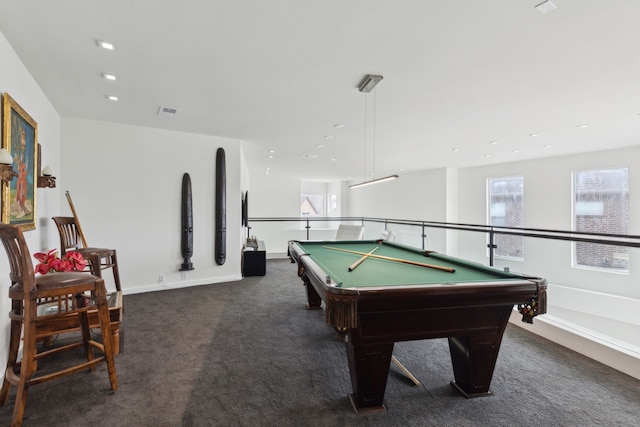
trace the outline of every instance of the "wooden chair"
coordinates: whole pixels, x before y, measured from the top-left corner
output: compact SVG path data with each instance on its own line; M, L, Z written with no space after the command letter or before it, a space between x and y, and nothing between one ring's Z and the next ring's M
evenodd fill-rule
M10 324L10 338L7 364L0 396L0 404L5 405L8 400L11 385L17 386L17 390L12 418L12 426L21 426L26 403L28 388L32 385L55 379L83 370L94 370L97 364L106 362L111 389L116 391L117 383L114 353L104 280L89 273L52 273L36 277L30 253L21 229L16 225L0 224L0 236L8 257L10 269L10 280L9 297L11 301ZM70 322L80 324L82 339L67 342L54 348L43 351L39 350L37 342L40 335L48 336L62 325ZM65 367L54 372L38 373L38 366L41 360L49 356L84 346L86 353L86 360L69 366L70 360L62 361ZM88 314L88 309L96 309L102 335L102 343L91 338ZM39 307L43 302L54 309L39 313ZM22 337L23 344L21 361L17 361ZM97 358L94 353L94 347L102 353Z
M68 251L71 250L79 252L88 262L88 267L94 276L102 277L102 270L110 268L112 269L116 290L121 291L120 279L119 275L116 251L115 249L84 247L81 242L79 231L74 217L52 217L53 220L57 227L60 238L60 245L61 257Z
M122 324L123 306L123 302L116 250L105 248L83 247L80 230L76 222L75 217L52 217L53 220L58 230L60 239L60 248L61 256L72 250L80 253L88 262L87 269L95 276L102 278L102 270L110 268L112 269L116 292L108 295L111 319L111 324L114 343L114 351L117 356L124 348L124 330ZM89 315L90 323L91 327L96 327L98 323L96 313L90 310Z

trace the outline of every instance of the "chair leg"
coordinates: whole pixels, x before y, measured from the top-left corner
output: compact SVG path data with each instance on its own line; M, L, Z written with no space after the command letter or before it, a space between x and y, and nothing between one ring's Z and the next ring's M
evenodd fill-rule
M121 286L119 272L117 258L115 251L113 252L111 259L112 267L114 278L115 286L117 291L121 291Z
M114 281L115 287L117 291L121 291L121 283L119 273L117 256L114 250L111 255L107 255L105 261L105 265L109 266L112 270ZM98 277L103 278L102 273L103 265L100 256L91 254L86 256L89 261L89 268L92 274Z
M17 390L12 418L11 426L21 426L26 404L28 388L27 380L26 376L20 375L20 381L17 387ZM27 368L28 363L23 363L22 368Z
M2 387L0 391L0 406L4 406L7 403L11 386L10 382L7 380L7 376L6 372L10 369L9 363L6 369L5 368L5 373L3 382Z
M106 295L106 289L102 280L102 284L96 286L96 299L100 323L104 349L104 354L106 361L112 391L118 388L117 381L116 370L114 358L114 350L109 311Z
M22 315L22 301L12 300L12 314L17 318L13 318L10 323L10 339L7 362L2 388L0 391L0 406L4 406L8 400L11 384L7 378L6 371L13 370L16 365L20 345L22 330L22 321L17 319Z
M88 315L86 310L78 312L81 329L82 336L85 348L87 361L90 361L94 360L94 356L93 347L90 343L91 339L91 334L89 324ZM76 303L78 308L82 308L86 307L86 298L84 294L77 294L76 297ZM95 365L89 368L90 371L95 371Z
M87 258L89 270L91 274L97 277L102 278L102 271L101 265L100 258L98 255L92 254L88 254L90 255L85 255L86 260Z
M29 385L29 381L36 370L37 363L35 359L36 353L36 327L34 323L29 322L24 325L23 350L23 355L20 367L19 381L17 385L17 390L16 394L11 426L21 426L26 404Z
M11 384L8 380L6 372L13 370L16 365L21 336L22 322L16 320L12 320L11 325L10 340L8 358L2 388L0 391L0 405L4 406L7 403L10 391Z

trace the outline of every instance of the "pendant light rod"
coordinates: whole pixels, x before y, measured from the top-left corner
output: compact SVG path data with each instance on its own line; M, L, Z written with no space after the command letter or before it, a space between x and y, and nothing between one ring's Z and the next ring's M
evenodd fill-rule
M364 163L363 182L348 186L352 189L383 182L399 178L396 174L377 179L375 179L375 158L376 154L375 150L376 138L375 126L376 122L376 104L375 93L374 91L373 120L373 145L372 149L373 153L373 163L372 167L373 179L369 181L366 180L366 176L367 128L367 108L366 95L365 98L365 121L364 144ZM367 74L363 79L358 86L359 91L366 94L373 90L378 83L384 78L380 75L371 75Z
M367 161L367 127L368 129L367 123L367 119L368 115L367 110L367 96L365 96L364 99L364 143L363 150L364 148L363 165L363 181L366 181Z
M374 99L373 104L373 133L372 138L373 142L372 147L372 172L371 176L374 181L376 177L375 175L376 167L376 92L374 91L373 95Z

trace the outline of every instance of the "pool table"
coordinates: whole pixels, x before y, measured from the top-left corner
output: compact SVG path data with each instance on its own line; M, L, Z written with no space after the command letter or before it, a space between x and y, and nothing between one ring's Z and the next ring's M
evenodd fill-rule
M353 393L348 396L357 414L384 411L383 401L394 342L448 337L454 378L451 384L466 397L490 395L489 388L504 331L513 308L517 306L525 322L531 323L534 316L546 313L546 283L544 279L500 270L446 255L385 241L359 240L355 241L291 241L288 248L291 261L297 263L299 276L306 288L308 309L321 309L323 302L327 321L345 339Z

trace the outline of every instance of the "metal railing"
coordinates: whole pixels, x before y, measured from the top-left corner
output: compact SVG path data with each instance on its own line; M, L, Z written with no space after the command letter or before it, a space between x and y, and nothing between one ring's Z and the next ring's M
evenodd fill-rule
M312 223L357 222L364 226L368 223L383 224L386 230L390 224L400 225L419 228L422 244L422 249L425 249L426 229L433 228L484 233L488 235L489 265L494 266L494 253L497 248L496 241L496 235L505 235L588 243L640 248L640 236L634 235L588 232L582 232L571 230L562 230L498 226L475 224L441 222L435 221L407 220L382 218L360 217L258 217L260 218L248 218L247 237L251 236L251 223L266 223L283 222L303 224L306 231L306 240L310 240L313 228Z

